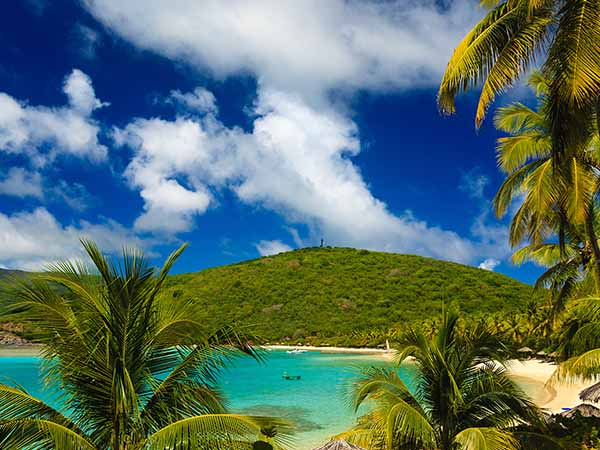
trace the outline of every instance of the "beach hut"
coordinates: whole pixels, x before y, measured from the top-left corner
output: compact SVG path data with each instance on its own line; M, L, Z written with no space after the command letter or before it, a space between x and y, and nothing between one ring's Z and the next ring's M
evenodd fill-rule
M600 409L592 405L588 404L581 404L567 411L561 413L562 417L571 418L579 414L583 417L589 418L591 417L600 418Z
M579 398L584 401L590 401L596 403L600 400L600 382L599 382L583 390L579 394Z
M350 443L345 440L333 440L322 446L313 450L366 450L354 444Z

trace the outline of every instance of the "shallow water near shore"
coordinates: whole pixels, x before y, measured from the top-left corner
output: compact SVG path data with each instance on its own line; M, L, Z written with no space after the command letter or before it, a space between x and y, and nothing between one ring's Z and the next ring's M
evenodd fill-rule
M241 358L223 375L221 385L229 400L229 407L236 412L260 415L273 415L290 419L298 425L299 431L295 438L297 450L313 449L325 442L331 436L344 431L352 425L355 417L348 400L348 385L359 369L371 366L383 367L390 364L377 355L368 355L344 353L327 353L311 352L292 354L282 351L268 351L265 363L258 363L249 358ZM40 374L40 358L32 355L18 356L14 355L0 357L0 376L2 382L21 385L32 394L52 403L54 397L43 385ZM535 399L547 394L542 384L529 379L517 378L517 382ZM400 375L410 386L413 381L413 371L408 367L401 370ZM282 377L284 373L301 376L300 380L286 380Z

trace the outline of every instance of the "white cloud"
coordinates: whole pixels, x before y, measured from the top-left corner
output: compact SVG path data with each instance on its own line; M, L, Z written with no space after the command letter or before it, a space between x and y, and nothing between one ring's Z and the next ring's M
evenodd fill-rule
M29 171L23 168L17 167L11 167L8 171L5 177L0 179L0 194L13 196L22 198L29 197L34 197L39 199L43 198L42 176L37 172Z
M63 89L69 100L69 105L60 107L31 106L8 95L0 92L0 152L23 153L30 157L31 163L36 166L43 166L60 154L64 154L99 161L106 157L107 149L98 142L99 125L91 117L93 110L105 105L96 98L89 77L75 68L65 80Z
M496 259L490 258L488 258L481 262L478 266L478 268L490 271L493 271L500 263L500 261Z
M214 98L205 103L196 92L186 94L174 90L170 100L191 109L197 103L203 115L180 114L173 122L159 118L137 119L114 133L116 142L133 148L135 155L125 174L131 186L139 190L145 202L145 212L136 223L139 228L170 233L190 230L197 215L205 213L220 189L231 189L242 201L281 212L289 222L307 224L312 239L324 237L329 244L421 254L473 264L484 258L504 257L506 249L496 247L497 230L474 225L472 238L461 237L455 232L428 225L408 212L393 214L384 202L374 197L351 158L361 151L356 123L334 106L329 95L332 91L350 93L363 89L385 91L436 85L456 42L483 13L472 0L436 1L369 2L357 0L256 1L233 0L228 2L183 0L167 5L159 0L87 0L83 2L97 19L135 45L211 73L218 78L250 73L258 80L257 100L251 112L254 122L252 132L226 127L215 118ZM172 199L177 208L168 209Z
M169 233L185 231L193 226L194 216L204 213L213 201L213 191L229 188L244 202L263 206L281 213L292 223L308 224L314 238L323 236L330 245L345 245L380 250L423 254L461 262L473 263L481 257L497 257L495 235L482 233L477 240L462 238L454 232L431 226L407 213L394 216L383 202L373 197L359 171L350 159L361 151L355 123L331 109L315 109L306 104L300 96L271 90L262 90L252 113L255 117L253 132L247 134L240 129L224 127L212 114L201 117L179 117L172 121L160 119L137 119L114 133L116 142L133 148L134 156L125 173L132 187L140 189L147 210L137 221L138 228Z
M197 87L193 92L183 93L178 90L172 90L167 100L167 102L174 104L186 111L201 113L210 113L215 114L218 110L215 97L211 92L201 87Z
M108 253L114 253L119 252L124 244L143 248L150 244L137 237L117 222L109 220L99 224L93 224L86 221L81 221L76 225L64 226L58 222L54 216L44 208L38 208L30 212L25 211L7 215L0 212L0 265L7 267L28 270L38 270L48 263L60 259L80 258L84 255L78 238L85 237L94 239L102 249Z
M93 197L81 183L70 183L64 180L59 180L55 179L49 180L44 177L40 172L19 167L11 167L3 177L0 172L0 194L10 196L21 198L31 197L43 202L60 202L65 204L72 209L78 211L82 211L86 209L95 201Z
M255 246L261 256L268 256L286 252L291 251L293 248L279 240L262 240L258 243Z
M167 3L161 0L84 0L84 4L97 19L139 47L209 70L218 78L249 72L255 74L262 84L274 88L312 94L320 94L331 88L366 89L383 89L430 85L438 81L453 47L467 30L484 12L471 0L458 0L440 5L436 0L408 0L396 2L379 2L335 0L266 0L250 2L243 0L219 1L183 0Z
M134 222L137 229L148 231L160 231L168 233L175 233L189 230L193 224L193 215L202 213L208 208L211 196L201 183L193 186L194 175L191 169L196 168L210 156L204 148L207 144L207 134L194 120L180 118L173 122L156 119L137 119L122 130L116 130L114 134L116 143L136 148L137 152L127 169L125 174L131 186L140 189L140 193L145 202L145 212ZM185 187L178 181L178 177L192 183L192 188Z
M78 112L83 116L89 116L94 110L108 105L108 103L104 103L97 99L92 84L91 79L84 73L77 69L74 69L70 75L66 78L63 86L63 90L68 97L70 106L74 111Z

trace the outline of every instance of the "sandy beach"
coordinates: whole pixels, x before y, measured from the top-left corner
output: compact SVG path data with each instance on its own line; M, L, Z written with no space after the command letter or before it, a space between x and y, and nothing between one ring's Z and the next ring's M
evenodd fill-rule
M593 382L579 383L563 383L550 386L546 385L544 394L538 398L534 398L540 407L548 410L553 413L561 412L561 408L571 408L583 403L578 396L580 391L593 384ZM535 382L546 384L556 368L555 364L533 359L524 361L514 360L509 361L508 369L511 374L517 377Z
M395 354L394 350L389 351L385 349L367 348L336 347L332 346L317 346L271 345L266 345L262 347L264 348L272 350L296 350L317 351L323 353L347 353L369 355L377 355L386 360L392 360Z
M316 351L328 353L348 353L371 354L384 354L389 353L386 349L363 348L337 347L329 346L325 346L281 345L265 345L264 348L276 350L299 350Z
M41 346L33 344L29 345L13 346L4 345L0 346L0 357L23 356L39 356L41 351Z

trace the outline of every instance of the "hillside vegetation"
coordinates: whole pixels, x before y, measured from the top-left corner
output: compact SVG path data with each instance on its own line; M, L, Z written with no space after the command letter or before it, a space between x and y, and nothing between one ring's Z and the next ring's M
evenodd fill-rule
M523 310L527 302L533 299L533 288L503 275L459 264L412 255L404 255L343 248L307 248L226 266L170 277L165 294L177 301L191 301L196 307L198 317L210 328L230 323L249 326L261 336L272 342L299 342L341 344L352 344L352 334L377 329L385 329L438 316L444 304L458 304L462 312L469 315L476 315Z

